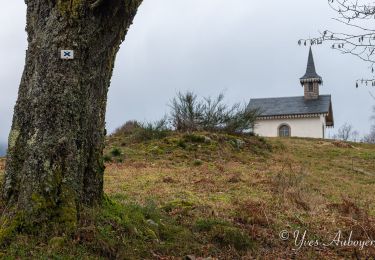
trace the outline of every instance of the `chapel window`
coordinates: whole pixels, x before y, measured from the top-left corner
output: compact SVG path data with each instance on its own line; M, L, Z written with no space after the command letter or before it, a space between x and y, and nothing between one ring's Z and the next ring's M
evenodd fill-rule
M279 128L279 136L282 137L290 137L291 135L290 127L287 125L281 125Z

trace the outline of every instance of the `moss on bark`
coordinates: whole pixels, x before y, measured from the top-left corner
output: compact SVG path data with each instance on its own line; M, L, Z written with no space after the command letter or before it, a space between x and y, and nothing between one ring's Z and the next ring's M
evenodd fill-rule
M82 13L84 9L83 8L84 1L80 0L58 0L57 4L58 6L59 11L64 15L68 15L74 18L78 18Z
M5 237L21 226L41 226L58 224L64 231L76 228L80 207L100 204L103 197L103 182L104 166L102 158L104 145L106 100L116 54L120 46L141 2L137 0L106 0L94 10L90 8L91 1L81 0L36 0L27 2L27 29L29 46L27 51L25 67L19 90L19 94L14 113L12 129L9 136L9 145L3 189L3 195L9 209L6 215L11 216L21 211L24 217L16 222L4 221L3 237ZM67 48L75 50L75 60L60 60L59 51Z

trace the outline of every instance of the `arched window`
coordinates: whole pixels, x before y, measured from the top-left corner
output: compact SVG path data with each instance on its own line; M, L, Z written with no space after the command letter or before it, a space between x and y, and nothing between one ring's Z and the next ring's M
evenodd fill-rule
M289 126L285 124L284 124L280 126L279 129L279 136L282 137L290 137L291 135L291 130Z

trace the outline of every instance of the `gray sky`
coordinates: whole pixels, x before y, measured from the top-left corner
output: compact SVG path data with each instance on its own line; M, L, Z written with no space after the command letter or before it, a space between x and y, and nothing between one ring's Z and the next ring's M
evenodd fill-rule
M298 46L297 42L299 38L317 35L319 30L330 29L337 32L343 27L331 19L336 14L328 8L327 1L295 0L273 1L225 0L145 0L137 16L119 53L109 94L107 117L107 127L110 132L126 121L132 119L151 121L161 118L168 110L167 103L180 90L190 90L204 96L225 92L228 103L240 102L247 103L251 97L265 97L294 96L303 95L303 90L299 83L299 79L305 72L308 52L308 48ZM340 54L330 49L328 44L313 48L317 72L323 77L324 83L321 89L321 94L332 94L336 129L345 122L351 123L363 134L369 131L371 110L374 101L364 87L358 89L354 87L356 78L369 77L368 65L354 57ZM2 53L0 64L1 93L0 98L0 142L6 141L10 126L19 83L23 68L26 45L25 22L25 6L22 0L3 3L0 13L0 46Z

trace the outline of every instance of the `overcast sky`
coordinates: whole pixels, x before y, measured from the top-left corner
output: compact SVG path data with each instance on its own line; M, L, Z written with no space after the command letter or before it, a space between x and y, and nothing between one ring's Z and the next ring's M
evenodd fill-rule
M259 1L243 0L144 0L118 56L109 94L107 114L107 126L109 133L126 121L131 119L151 121L161 118L168 110L169 100L179 91L191 90L202 96L215 95L224 91L228 103L240 102L247 103L250 98L290 96L303 95L303 90L299 83L299 79L305 72L308 53L308 49L297 45L298 38L313 36L325 29L340 31L342 26L330 19L336 15L329 8L326 0L313 1L309 0ZM369 76L368 65L351 56L344 56L330 49L328 44L313 48L317 72L323 77L324 83L320 93L332 95L336 129L345 122L351 123L363 134L369 131L370 125L371 108L374 103L366 88L355 89L355 79ZM25 6L22 0L4 2L0 11L0 47L2 51L0 62L0 142L6 141L11 124L13 109L23 68L26 45L25 22Z

